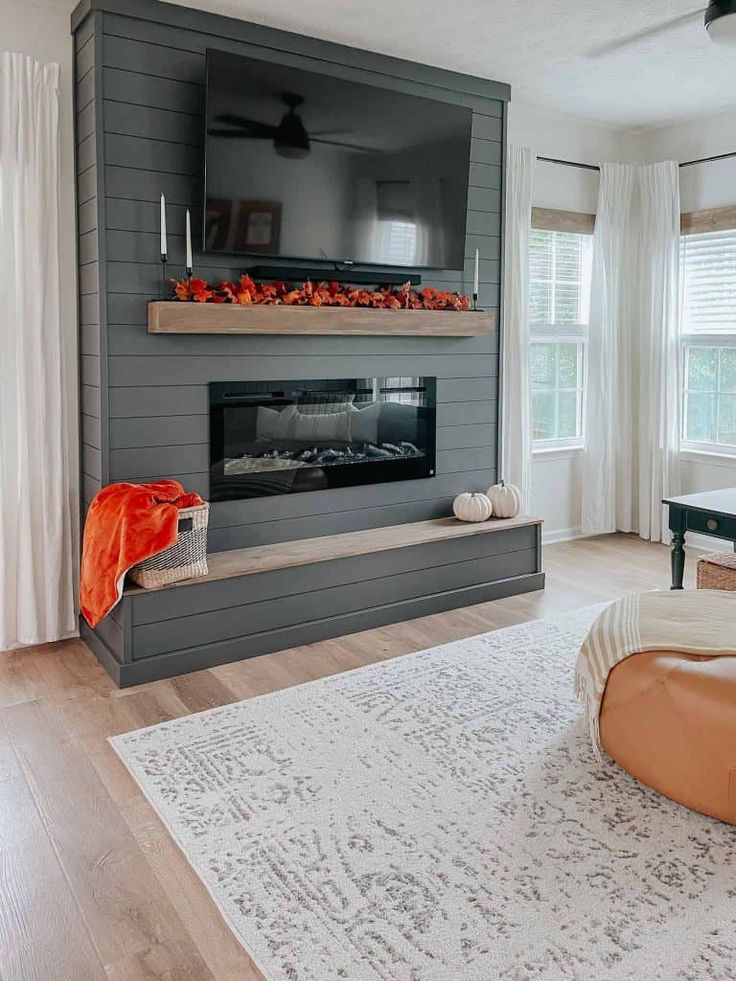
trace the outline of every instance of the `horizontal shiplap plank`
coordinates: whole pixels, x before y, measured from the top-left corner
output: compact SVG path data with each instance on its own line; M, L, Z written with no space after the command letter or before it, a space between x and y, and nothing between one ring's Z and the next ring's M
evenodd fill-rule
M503 148L501 143L487 140L472 140L471 145L470 161L479 165L493 165L499 172L503 154ZM499 184L493 183L485 186L500 186ZM472 170L470 183L478 183L472 179ZM494 181L500 178L494 176Z
M263 334L245 335L211 334L187 334L185 345L181 334L149 334L144 326L136 325L110 325L108 329L108 350L111 355L163 357L181 356L184 350L187 357L222 356L279 357L282 364L295 358L343 355L347 357L411 355L492 355L498 353L498 331L477 337L361 336L324 336L314 335L288 336Z
M155 236L157 242L160 225L160 194L158 199L149 201L138 201L108 196L106 200L106 222L108 234L114 230L133 232L140 235L151 234ZM186 204L176 205L170 202L167 197L167 226L172 235L184 235ZM176 273L181 274L181 270L172 269L172 276Z
M77 112L86 108L93 100L95 96L95 73L89 70L77 84L75 106Z
M79 266L79 289L80 295L97 294L99 291L99 268L97 262L90 262Z
M184 50L165 44L157 44L115 36L106 33L103 39L103 63L106 68L114 68L139 72L154 76L204 85L205 61L204 50L200 53Z
M114 133L106 133L104 138L106 163L110 165L164 173L190 175L200 181L204 172L204 155L202 149L184 144ZM487 165L474 164L470 167L487 167ZM491 173L490 179L495 179Z
M198 82L194 84L177 80L154 77L146 73L110 68L104 68L102 75L105 99L119 102L165 110L170 110L202 117L204 110L204 86Z
M472 123L472 137L479 140L501 142L503 138L503 124L501 116L492 116L478 113L474 113Z
M477 187L489 189L500 189L502 185L502 175L501 168L490 163L482 162L471 160L469 171L469 185L472 187ZM498 205L500 209L500 194L498 197Z
M76 122L76 142L78 146L91 135L95 134L95 103L91 103L77 113Z
M101 404L100 391L99 387L87 385L82 385L81 390L81 408L83 413L99 418L101 414Z
M483 210L469 210L467 217L467 235L483 235L500 236L501 216L500 209L495 212L490 212Z
M82 471L96 480L101 480L101 454L100 449L82 442L81 451L81 455Z
M185 444L209 443L209 415L144 416L121 419L115 418L110 421L110 445L113 450L141 447L174 446Z
M89 325L94 324L99 325L100 321L100 300L99 295L95 294L84 295L79 297L80 315L80 323L83 325Z
M80 265L98 260L98 234L96 228L79 236L78 243L78 254Z
M77 202L81 212L81 206L95 198L97 191L97 171L96 167L91 167L83 172L80 172L77 177Z
M193 146L201 146L204 138L204 123L201 115L193 115L183 111L177 111L138 105L106 99L104 103L104 128L106 133Z
M79 349L81 354L99 356L101 347L100 340L100 326L96 325L80 325L80 342Z
M501 212L501 198L500 185L496 188L469 186L468 193L468 209L471 211L490 212Z
M76 52L75 59L76 61L75 72L77 79L82 79L90 72L94 65L95 47L94 41L91 36L84 45Z
M79 204L78 213L78 224L80 235L97 228L98 218L98 213L97 202L95 198Z
M190 358L178 355L170 358L117 356L109 359L110 384L114 386L177 385L201 384L206 381L257 380L264 378L277 379L283 374L284 364L279 358L219 357ZM498 369L498 356L456 355L453 359L431 355L418 355L382 357L367 355L359 359L340 356L304 357L299 360L300 376L307 378L334 378L394 375L409 376L424 375L440 377L451 373L453 377L496 377Z
M100 419L83 413L81 416L81 427L82 441L92 447L99 449L101 448L101 426Z
M98 387L100 386L100 374L101 368L100 357L93 355L80 355L80 374L83 384Z
M106 196L142 201L160 202L160 194L165 193L167 203L189 207L192 211L192 217L201 207L202 194L201 177L175 174L133 168L107 165L105 168Z
M96 165L96 136L93 132L83 140L79 145L77 149L77 167L79 174Z

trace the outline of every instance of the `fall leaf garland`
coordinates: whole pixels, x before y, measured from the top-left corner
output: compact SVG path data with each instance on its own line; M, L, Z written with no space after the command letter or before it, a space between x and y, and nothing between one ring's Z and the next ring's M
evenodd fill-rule
M324 306L363 307L383 309L450 310L468 311L471 305L467 296L430 287L414 290L408 282L397 288L386 286L371 291L331 281L314 283L307 281L299 288L292 288L284 280L258 284L248 275L242 275L237 282L223 281L212 287L205 280L196 278L190 279L172 280L176 300L212 303Z

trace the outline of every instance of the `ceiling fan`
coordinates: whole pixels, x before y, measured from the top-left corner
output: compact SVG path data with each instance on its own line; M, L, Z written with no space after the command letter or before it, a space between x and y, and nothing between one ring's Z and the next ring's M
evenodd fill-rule
M736 0L710 0L707 7L701 7L663 22L655 26L598 47L590 52L591 56L601 56L673 29L685 23L702 17L706 32L713 42L724 45L736 46Z
M257 139L272 140L277 155L293 159L305 158L310 152L312 142L344 147L364 152L375 152L370 148L324 137L349 132L349 130L327 130L308 132L297 110L305 101L301 95L286 92L281 94L281 101L288 107L277 126L250 119L234 114L221 114L215 117L215 122L227 124L230 128L209 128L208 133L214 136L232 139Z

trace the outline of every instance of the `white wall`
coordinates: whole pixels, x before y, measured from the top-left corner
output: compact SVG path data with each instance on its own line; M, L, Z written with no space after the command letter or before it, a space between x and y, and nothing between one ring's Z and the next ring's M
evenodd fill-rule
M531 108L512 103L509 109L508 140L518 145L532 147L539 155L585 163L597 164L604 160L625 160L631 158L632 150L627 133L556 113ZM580 535L581 487L581 453L578 449L535 453L532 468L532 511L544 519L544 540L549 541L566 539ZM595 213L599 179L597 173L538 161L535 175L533 206L589 213Z
M68 395L68 413L73 421L69 428L71 438L68 453L73 514L77 513L79 497L77 347L77 290L73 107L72 98L72 41L69 16L76 3L71 0L0 0L0 49L28 54L43 63L58 63L60 67L60 245L61 267L61 320L65 343L65 388ZM75 537L79 522L75 520L72 525ZM75 556L79 552L75 541Z

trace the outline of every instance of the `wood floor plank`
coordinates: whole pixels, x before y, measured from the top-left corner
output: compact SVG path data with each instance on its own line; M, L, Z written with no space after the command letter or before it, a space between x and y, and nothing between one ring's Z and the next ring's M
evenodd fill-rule
M53 849L11 744L0 742L0 976L5 981L47 981L51 979L86 979L93 981L107 976Z
M213 977L146 863L135 840L96 773L88 756L65 732L59 716L61 708L51 703L32 702L9 707L5 713L7 732L46 829L84 919L95 941L109 976L131 981L168 977L191 981L208 981Z

